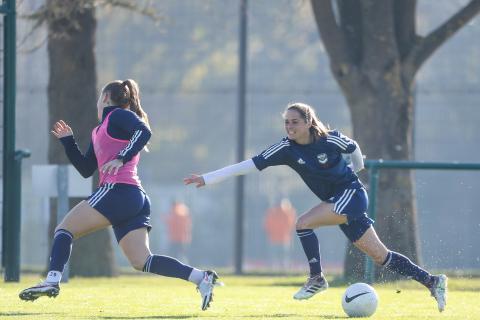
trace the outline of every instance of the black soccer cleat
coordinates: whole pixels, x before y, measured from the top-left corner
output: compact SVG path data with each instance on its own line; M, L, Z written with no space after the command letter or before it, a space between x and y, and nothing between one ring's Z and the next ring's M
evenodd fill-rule
M60 292L60 288L58 284L54 283L41 282L35 286L25 289L19 293L19 298L25 301L34 301L42 296L46 296L51 298L55 298Z

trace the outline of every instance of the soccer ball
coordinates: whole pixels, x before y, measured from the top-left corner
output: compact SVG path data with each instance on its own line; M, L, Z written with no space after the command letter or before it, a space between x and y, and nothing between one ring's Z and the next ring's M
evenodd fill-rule
M343 295L342 300L342 307L346 314L350 317L368 317L374 314L376 310L378 302L378 297L373 287L365 283L355 283L348 287Z

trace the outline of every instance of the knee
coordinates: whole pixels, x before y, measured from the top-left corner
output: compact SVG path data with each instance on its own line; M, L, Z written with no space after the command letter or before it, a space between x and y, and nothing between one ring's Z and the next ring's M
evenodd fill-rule
M379 252L377 251L369 255L370 257L374 262L376 264L380 266L384 265L388 256L388 251L383 251L383 250Z
M139 271L143 271L146 261L148 257L139 256L135 256L133 257L128 257L130 264L135 270Z
M308 219L303 216L301 216L297 219L296 224L296 230L311 229L311 227L309 223L308 224Z
M140 259L136 259L138 260L130 260L130 263L133 268L138 271L143 271L144 265L145 265L145 261L140 261Z

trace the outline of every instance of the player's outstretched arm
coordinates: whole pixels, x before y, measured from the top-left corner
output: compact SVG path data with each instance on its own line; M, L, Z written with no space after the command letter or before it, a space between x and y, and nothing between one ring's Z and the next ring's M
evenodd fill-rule
M208 185L220 182L228 178L233 176L244 175L256 169L256 167L252 159L248 159L239 163L228 166L205 174L199 175L194 174L189 177L184 179L184 183L187 184L195 183L197 187Z

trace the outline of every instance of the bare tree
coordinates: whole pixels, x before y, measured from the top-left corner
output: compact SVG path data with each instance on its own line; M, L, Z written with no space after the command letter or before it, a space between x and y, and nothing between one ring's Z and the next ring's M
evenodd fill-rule
M361 145L364 152L370 158L413 160L413 121L414 107L413 91L416 74L425 61L446 41L472 19L480 11L480 0L472 0L431 33L423 37L418 35L415 24L417 0L311 0L311 4L321 38L330 60L331 70L345 97L350 110L354 136ZM403 253L419 263L419 250L414 189L411 171L386 170L381 173L377 206L377 219L376 228L381 238L389 248ZM345 263L346 277L352 279L359 278L363 273L362 255L349 244Z

